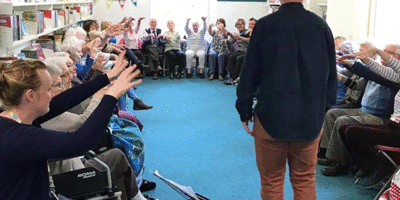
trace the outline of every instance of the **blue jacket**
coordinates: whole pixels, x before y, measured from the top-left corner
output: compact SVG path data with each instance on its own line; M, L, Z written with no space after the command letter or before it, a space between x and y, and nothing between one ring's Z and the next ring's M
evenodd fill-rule
M333 37L330 29L323 19L305 9L301 3L288 3L282 5L278 11L262 18L255 25L240 76L240 82L237 89L237 98L236 107L243 122L252 118L252 108L254 93L258 91L256 96L258 100L255 110L260 121L267 133L275 139L285 141L313 141L318 137L323 123L325 112L336 100L337 79L335 50Z

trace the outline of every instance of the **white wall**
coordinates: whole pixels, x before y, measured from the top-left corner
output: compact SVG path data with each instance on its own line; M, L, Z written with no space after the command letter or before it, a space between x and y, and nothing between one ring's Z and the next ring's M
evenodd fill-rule
M122 20L123 17L130 16L136 19L136 20L140 17L145 17L141 24L147 27L149 23L150 13L150 4L149 0L137 0L137 6L135 6L131 0L126 0L123 9L120 6L119 1L111 1L112 3L110 8L107 8L106 1L104 0L99 0L94 6L94 19L98 20L99 24L103 20L109 20L113 23L116 23Z
M351 1L347 0L328 0L327 13L327 22L332 30L334 37L339 36L343 36L350 40L357 42L363 42L369 38L367 38L368 28L368 20L369 4L369 0L355 0Z
M252 17L257 18L261 18L267 14L267 2L220 2L216 0L189 0L191 1L183 0L137 0L137 6L134 6L130 0L126 0L123 10L117 1L112 1L111 8L107 8L105 0L98 0L98 3L94 5L95 13L94 18L101 22L102 20L106 19L110 20L114 23L120 21L125 16L131 16L135 18L142 16L146 18L142 23L142 28L147 28L149 25L149 19L154 17L158 19L158 26L164 30L166 29L166 21L172 18L176 24L176 29L183 30L184 23L188 17L195 18L200 18L196 21L202 22L201 21L199 12L208 17L207 22L208 24L215 23L217 18L224 18L227 23L227 28L232 31L236 30L234 24L237 18L242 18L248 21L248 19ZM194 16L182 17L184 19L175 19L173 18L184 12L182 6L187 6L187 10ZM161 13L162 9L166 12Z
M248 24L248 20L252 17L258 19L266 15L267 15L267 2L227 2L214 0L210 0L210 14L209 18L210 18L209 22L215 23L217 18L221 18L225 19L228 30L232 31L236 30L235 26L235 21L239 18L243 18L246 22L246 29Z

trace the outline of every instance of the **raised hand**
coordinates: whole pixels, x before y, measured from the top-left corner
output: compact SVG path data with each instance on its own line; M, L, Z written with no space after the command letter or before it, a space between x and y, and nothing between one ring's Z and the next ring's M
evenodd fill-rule
M192 18L187 18L187 21L190 21L191 19Z
M141 17L137 20L139 21L143 21L141 20L145 19L145 17Z
M100 53L95 59L93 63L92 68L100 71L103 71L103 67L104 65L107 61L108 60L104 59L104 56Z
M125 32L126 31L124 26L121 24L116 24L112 25L108 28L106 30L106 36L108 37L112 37L117 36Z
M207 17L205 16L204 16L200 18L204 21L206 21Z
M134 70L136 69L136 65L134 65L127 68L119 75L118 79L114 81L114 83L109 89L106 94L110 95L118 99L120 97L128 91L129 89L142 83L142 80L140 79L137 80L132 82L132 80L140 74L140 70Z
M127 65L128 67L128 62L125 58L126 51L124 49L118 56L116 60L116 62L113 68L113 69L108 72L107 71L107 75L110 81L114 79L119 76L126 67Z

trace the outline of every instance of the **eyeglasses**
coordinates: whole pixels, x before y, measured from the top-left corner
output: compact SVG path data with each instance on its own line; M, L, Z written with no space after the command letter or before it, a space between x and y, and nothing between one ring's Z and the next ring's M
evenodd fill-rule
M50 86L55 87L59 88L57 89L62 89L64 86L62 82L60 82L58 83Z

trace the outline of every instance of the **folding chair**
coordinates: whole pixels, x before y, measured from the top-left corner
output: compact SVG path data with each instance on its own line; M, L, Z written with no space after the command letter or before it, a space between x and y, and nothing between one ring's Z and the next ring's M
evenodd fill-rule
M392 147L381 145L375 145L375 147L378 151L380 153L385 156L396 169L390 177L383 186L379 192L375 197L374 200L379 200L380 197L390 185L392 179L395 174L400 170L400 166L396 164L393 160L385 151L389 152L400 153L400 148Z

